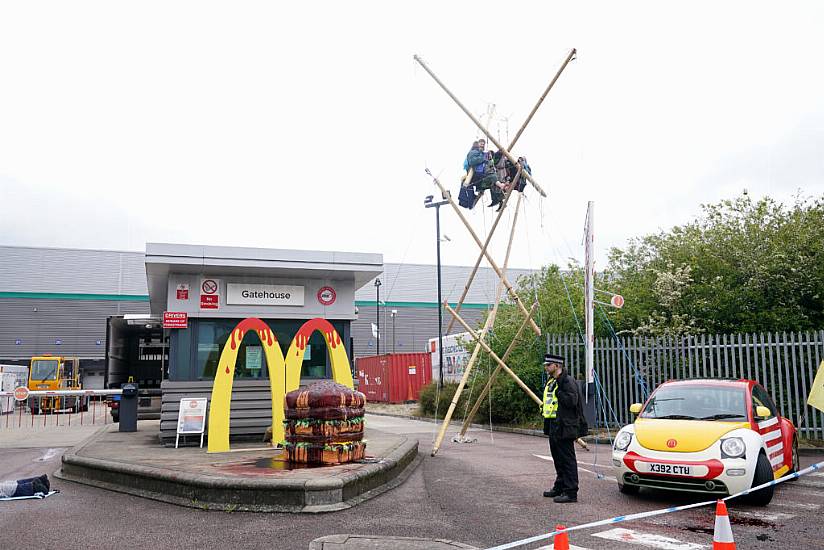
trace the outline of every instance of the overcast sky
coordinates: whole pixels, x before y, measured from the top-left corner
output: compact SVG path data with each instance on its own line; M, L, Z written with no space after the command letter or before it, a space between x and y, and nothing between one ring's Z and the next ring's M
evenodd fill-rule
M436 189L423 170L428 166L456 196L464 156L480 132L412 58L417 53L470 110L489 119L492 132L507 143L571 49L579 50L512 152L527 156L547 199L528 189L510 265L528 269L582 255L581 238L587 201L596 201L596 239L601 267L608 247L623 245L628 238L688 221L703 203L733 197L743 190L788 201L799 190L808 195L824 193L824 3L820 2L381 2L0 2L0 244L143 250L147 241L283 248L380 252L387 262L435 263L435 214L422 201ZM449 207L442 209L443 263L472 265L478 249ZM465 211L480 234L493 222L492 208ZM502 258L509 227L503 227L494 252Z

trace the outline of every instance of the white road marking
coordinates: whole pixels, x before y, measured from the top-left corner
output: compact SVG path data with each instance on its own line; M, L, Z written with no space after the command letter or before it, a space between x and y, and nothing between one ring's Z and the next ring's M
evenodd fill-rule
M777 521L790 519L796 517L796 514L783 513L779 512L769 513L738 510L732 510L728 513L734 517L738 516L753 519L757 519L765 521Z
M815 472L808 474L809 476L816 477L824 477L824 472Z
M685 542L655 534L641 533L629 529L617 528L593 534L593 536L609 540L617 541L664 550L698 550L709 548L708 546L694 543Z
M61 451L61 449L52 448L48 448L40 457L34 460L36 462L45 462L53 458L58 455Z
M772 502L770 506L775 506L789 508L796 508L801 510L814 511L820 509L821 505L817 504L808 503L792 502Z
M798 481L793 482L793 485L810 488L824 488L824 481L815 480L811 479L804 479L803 477L796 480Z
M570 543L569 548L571 550L589 550L589 549L578 546L571 544ZM555 546L542 546L542 547L535 549L538 550L553 550Z
M616 478L612 476L608 476L585 468L578 466L578 470L593 474L593 475L600 476L600 478L618 482ZM552 457L543 455L534 454L532 455L536 457L545 460L549 461L553 461ZM575 461L579 464L587 464L579 461Z

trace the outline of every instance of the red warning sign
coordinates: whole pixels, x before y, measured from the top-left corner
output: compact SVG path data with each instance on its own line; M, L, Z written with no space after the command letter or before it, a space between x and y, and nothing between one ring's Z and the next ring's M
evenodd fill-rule
M200 309L219 309L219 299L218 295L214 295L202 294L200 298Z
M165 311L163 314L163 329L184 329L188 327L188 316L187 312L175 312Z
M612 296L611 300L610 302L612 306L619 309L623 307L624 303L624 298L620 295L615 294L617 295Z
M176 300L189 300L189 284L178 284L176 288Z
M19 386L14 389L14 397L16 401L24 401L28 398L29 394L29 389L24 386Z

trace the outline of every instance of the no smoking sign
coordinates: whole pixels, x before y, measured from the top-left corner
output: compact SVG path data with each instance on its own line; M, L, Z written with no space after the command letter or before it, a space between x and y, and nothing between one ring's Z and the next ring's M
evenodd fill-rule
M219 281L216 279L202 279L200 287L200 309L219 309L219 302L220 302L218 293L219 289Z

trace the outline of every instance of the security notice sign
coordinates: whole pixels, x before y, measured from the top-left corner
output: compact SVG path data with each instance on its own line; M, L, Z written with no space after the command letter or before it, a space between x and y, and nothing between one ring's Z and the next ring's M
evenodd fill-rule
M179 435L194 434L200 434L200 448L203 444L203 436L205 429L207 402L207 398L181 398L179 410L175 448L178 448Z
M164 311L163 316L163 329L186 329L188 326L188 316L187 312L176 312Z
M200 286L200 309L219 309L219 289L220 287L219 280L210 278L202 278Z

